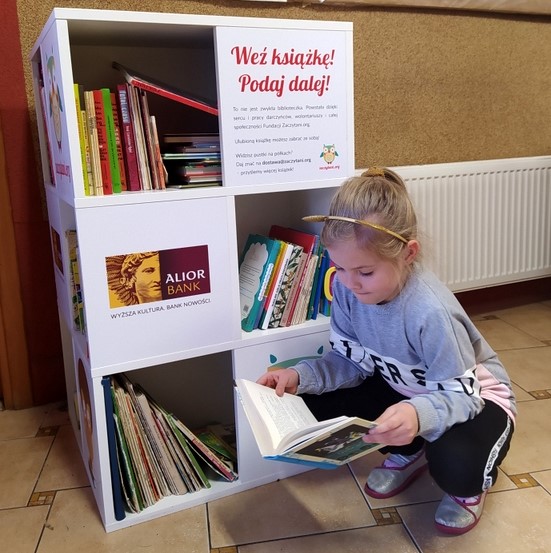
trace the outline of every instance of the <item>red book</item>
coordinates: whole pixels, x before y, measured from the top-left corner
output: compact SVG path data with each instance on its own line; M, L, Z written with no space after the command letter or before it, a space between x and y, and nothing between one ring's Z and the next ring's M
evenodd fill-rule
M134 135L133 123L129 104L128 91L128 85L124 84L117 85L117 102L120 121L121 138L127 181L127 189L131 191L138 191L142 189L141 184Z
M123 74L128 83L147 92L153 93L217 116L218 114L218 108L209 100L179 89L170 85L161 82L151 77L145 76L123 66L117 62L113 62L112 66Z
M320 238L317 235L277 225L273 225L270 230L269 235L272 238L276 238L283 241L299 245L303 248L303 252L301 262L298 270L293 282L287 303L279 326L290 326L292 318L304 279L307 266L310 258L316 249Z
M93 93L96 118L96 124L99 146L99 153L103 190L104 195L113 194L113 188L111 174L108 146L107 128L103 102L103 95L101 90L94 90Z

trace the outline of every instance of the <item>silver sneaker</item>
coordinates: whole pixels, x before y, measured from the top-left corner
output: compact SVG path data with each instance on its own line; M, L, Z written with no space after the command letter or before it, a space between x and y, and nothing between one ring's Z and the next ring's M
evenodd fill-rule
M456 535L464 534L476 526L482 514L485 499L487 491L480 495L469 498L460 498L446 494L437 509L435 516L435 523L437 528L443 532Z
M423 452L408 463L401 467L393 465L392 460L393 456L391 455L385 460L381 466L373 469L367 479L364 489L366 493L373 498L382 499L388 498L398 494L409 486L414 480L418 478L427 467L427 462Z

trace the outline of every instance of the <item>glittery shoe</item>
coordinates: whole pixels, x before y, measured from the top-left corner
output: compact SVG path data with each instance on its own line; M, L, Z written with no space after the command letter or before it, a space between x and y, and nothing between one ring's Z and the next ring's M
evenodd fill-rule
M392 461L395 456L391 455L384 461L382 466L374 468L369 475L364 488L366 494L374 498L383 499L391 497L399 493L405 489L427 469L427 463L424 454L423 451L403 466L398 466Z
M467 532L476 526L482 515L486 492L480 495L468 498L460 498L446 494L437 509L435 516L435 523L437 528L441 531L450 534L459 535Z

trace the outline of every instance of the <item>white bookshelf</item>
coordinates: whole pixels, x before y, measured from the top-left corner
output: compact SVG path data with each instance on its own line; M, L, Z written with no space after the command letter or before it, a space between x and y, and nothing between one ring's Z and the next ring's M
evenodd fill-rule
M352 30L350 23L55 8L30 54L50 226L61 247L61 263L54 268L63 341L65 370L71 418L105 529L112 531L289 476L302 469L294 465L262 460L233 391L233 378L257 378L269 365L299 357L315 355L327 347L328 319L322 316L301 325L244 334L240 329L238 263L239 252L250 232L267 233L272 223L315 231L301 222L301 215L324 212L335 187L354 172ZM217 101L219 118L164 101L154 105L161 135L165 132L220 132L224 183L218 187L122 193L104 196L85 196L73 84L80 83L87 89L116 86L124 77L111 67L112 60ZM216 420L236 422L239 477L234 483L213 481L211 489L167 498L142 512L115 520L101 377L123 372L140 384L191 428ZM107 257L137 252L177 252L180 257L197 247L208 253L209 291L140 305L115 307L110 303L106 269ZM85 306L86 332L74 331L67 245L64 238L66 230L77 230L82 292ZM93 432L88 436L82 419L77 364L83 363L90 395ZM55 117L41 100L41 69L53 58L52 72L44 80L47 90L58 90L60 108ZM335 143L339 162L330 167L321 157L322 145ZM310 63L283 63L292 52L308 55ZM260 89L279 78L282 94ZM253 128L241 129L244 122L234 117L248 117ZM48 161L48 147L52 154L53 179ZM262 163L271 159L279 164Z

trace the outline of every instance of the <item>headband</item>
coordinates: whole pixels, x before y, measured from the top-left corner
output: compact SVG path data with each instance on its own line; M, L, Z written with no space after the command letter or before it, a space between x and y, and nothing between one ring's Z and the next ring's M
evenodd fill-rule
M387 233L405 244L408 244L408 240L401 235L383 226L363 220L361 220L343 216L323 215L314 215L312 216L308 216L302 217L303 220L309 222L326 222L330 220L337 220L357 224Z

